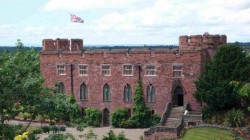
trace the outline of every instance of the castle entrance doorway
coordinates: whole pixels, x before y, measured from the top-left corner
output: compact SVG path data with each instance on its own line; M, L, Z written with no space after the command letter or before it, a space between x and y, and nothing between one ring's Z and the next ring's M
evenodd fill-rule
M184 98L183 95L184 97L183 90L180 86L177 86L174 90L173 97L173 101L172 101L174 106L183 106L184 102Z
M109 126L110 126L109 117L109 111L106 107L103 112L103 125L104 127Z

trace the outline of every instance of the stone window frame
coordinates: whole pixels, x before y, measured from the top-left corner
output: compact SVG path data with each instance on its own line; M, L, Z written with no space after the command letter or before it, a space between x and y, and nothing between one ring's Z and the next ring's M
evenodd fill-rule
M134 72L133 74L134 71L134 67L133 64L123 64L122 67L122 76L134 76ZM125 69L126 66L131 66L131 69ZM127 72L131 74L126 74L125 70L126 71L130 71L132 72Z
M174 63L172 66L172 76L175 77L181 77L183 73L183 64L181 63Z
M101 67L101 75L104 76L111 76L111 68L110 64L102 64ZM105 68L104 70L104 67L108 67L108 69Z
M127 83L124 87L124 92L123 90L124 97L123 95L124 99L124 102L131 102L132 100L132 93L131 86L128 84Z
M145 67L145 76L157 76L157 75L156 72L157 74L156 64L146 64ZM148 68L150 67L155 67L152 69Z
M66 65L64 64L57 64L56 66L58 76L59 75L66 75Z
M80 100L87 100L88 98L88 90L87 85L83 82L82 84L81 82L80 89Z
M110 102L111 100L110 86L106 83L105 83L103 87L103 102Z
M147 102L151 103L155 103L156 101L155 87L151 84L150 83L147 87L147 92L146 90L147 96Z
M79 74L81 76L88 76L88 65L86 64L78 64ZM79 68L81 67L85 67L85 69ZM83 74L82 75L82 73L83 73Z
M54 85L58 88L57 89L56 93L59 94L64 94L65 92L65 84L64 86L63 82L58 82Z

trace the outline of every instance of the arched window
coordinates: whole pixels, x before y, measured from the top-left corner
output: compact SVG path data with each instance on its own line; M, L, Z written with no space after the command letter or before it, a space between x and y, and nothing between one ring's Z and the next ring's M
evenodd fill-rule
M110 93L110 88L108 84L106 83L103 87L103 101L110 101L110 96L111 98Z
M65 87L63 83L61 82L57 83L56 82L57 92L57 93L61 94L65 93Z
M83 100L87 100L88 98L88 92L87 87L85 83L82 83L80 87L80 99Z
M147 91L147 101L150 102L155 102L155 92L154 85L153 87L151 83L149 86L148 84Z
M129 84L126 84L124 88L124 101L126 102L130 102L132 97L131 94L131 88Z

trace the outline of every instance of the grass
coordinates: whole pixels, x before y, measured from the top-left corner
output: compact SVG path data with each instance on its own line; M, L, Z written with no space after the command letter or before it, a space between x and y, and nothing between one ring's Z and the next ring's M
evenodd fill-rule
M182 139L180 140L234 140L235 138L233 133L227 130L217 128L207 127L196 127L198 128L193 128L187 129Z

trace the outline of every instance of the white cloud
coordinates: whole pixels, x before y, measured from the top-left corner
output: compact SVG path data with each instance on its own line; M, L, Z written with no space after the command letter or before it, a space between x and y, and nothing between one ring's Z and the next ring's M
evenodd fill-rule
M70 10L78 11L94 9L103 8L126 8L126 7L131 5L135 0L49 0L47 4L44 6L44 10L47 11L64 10Z

